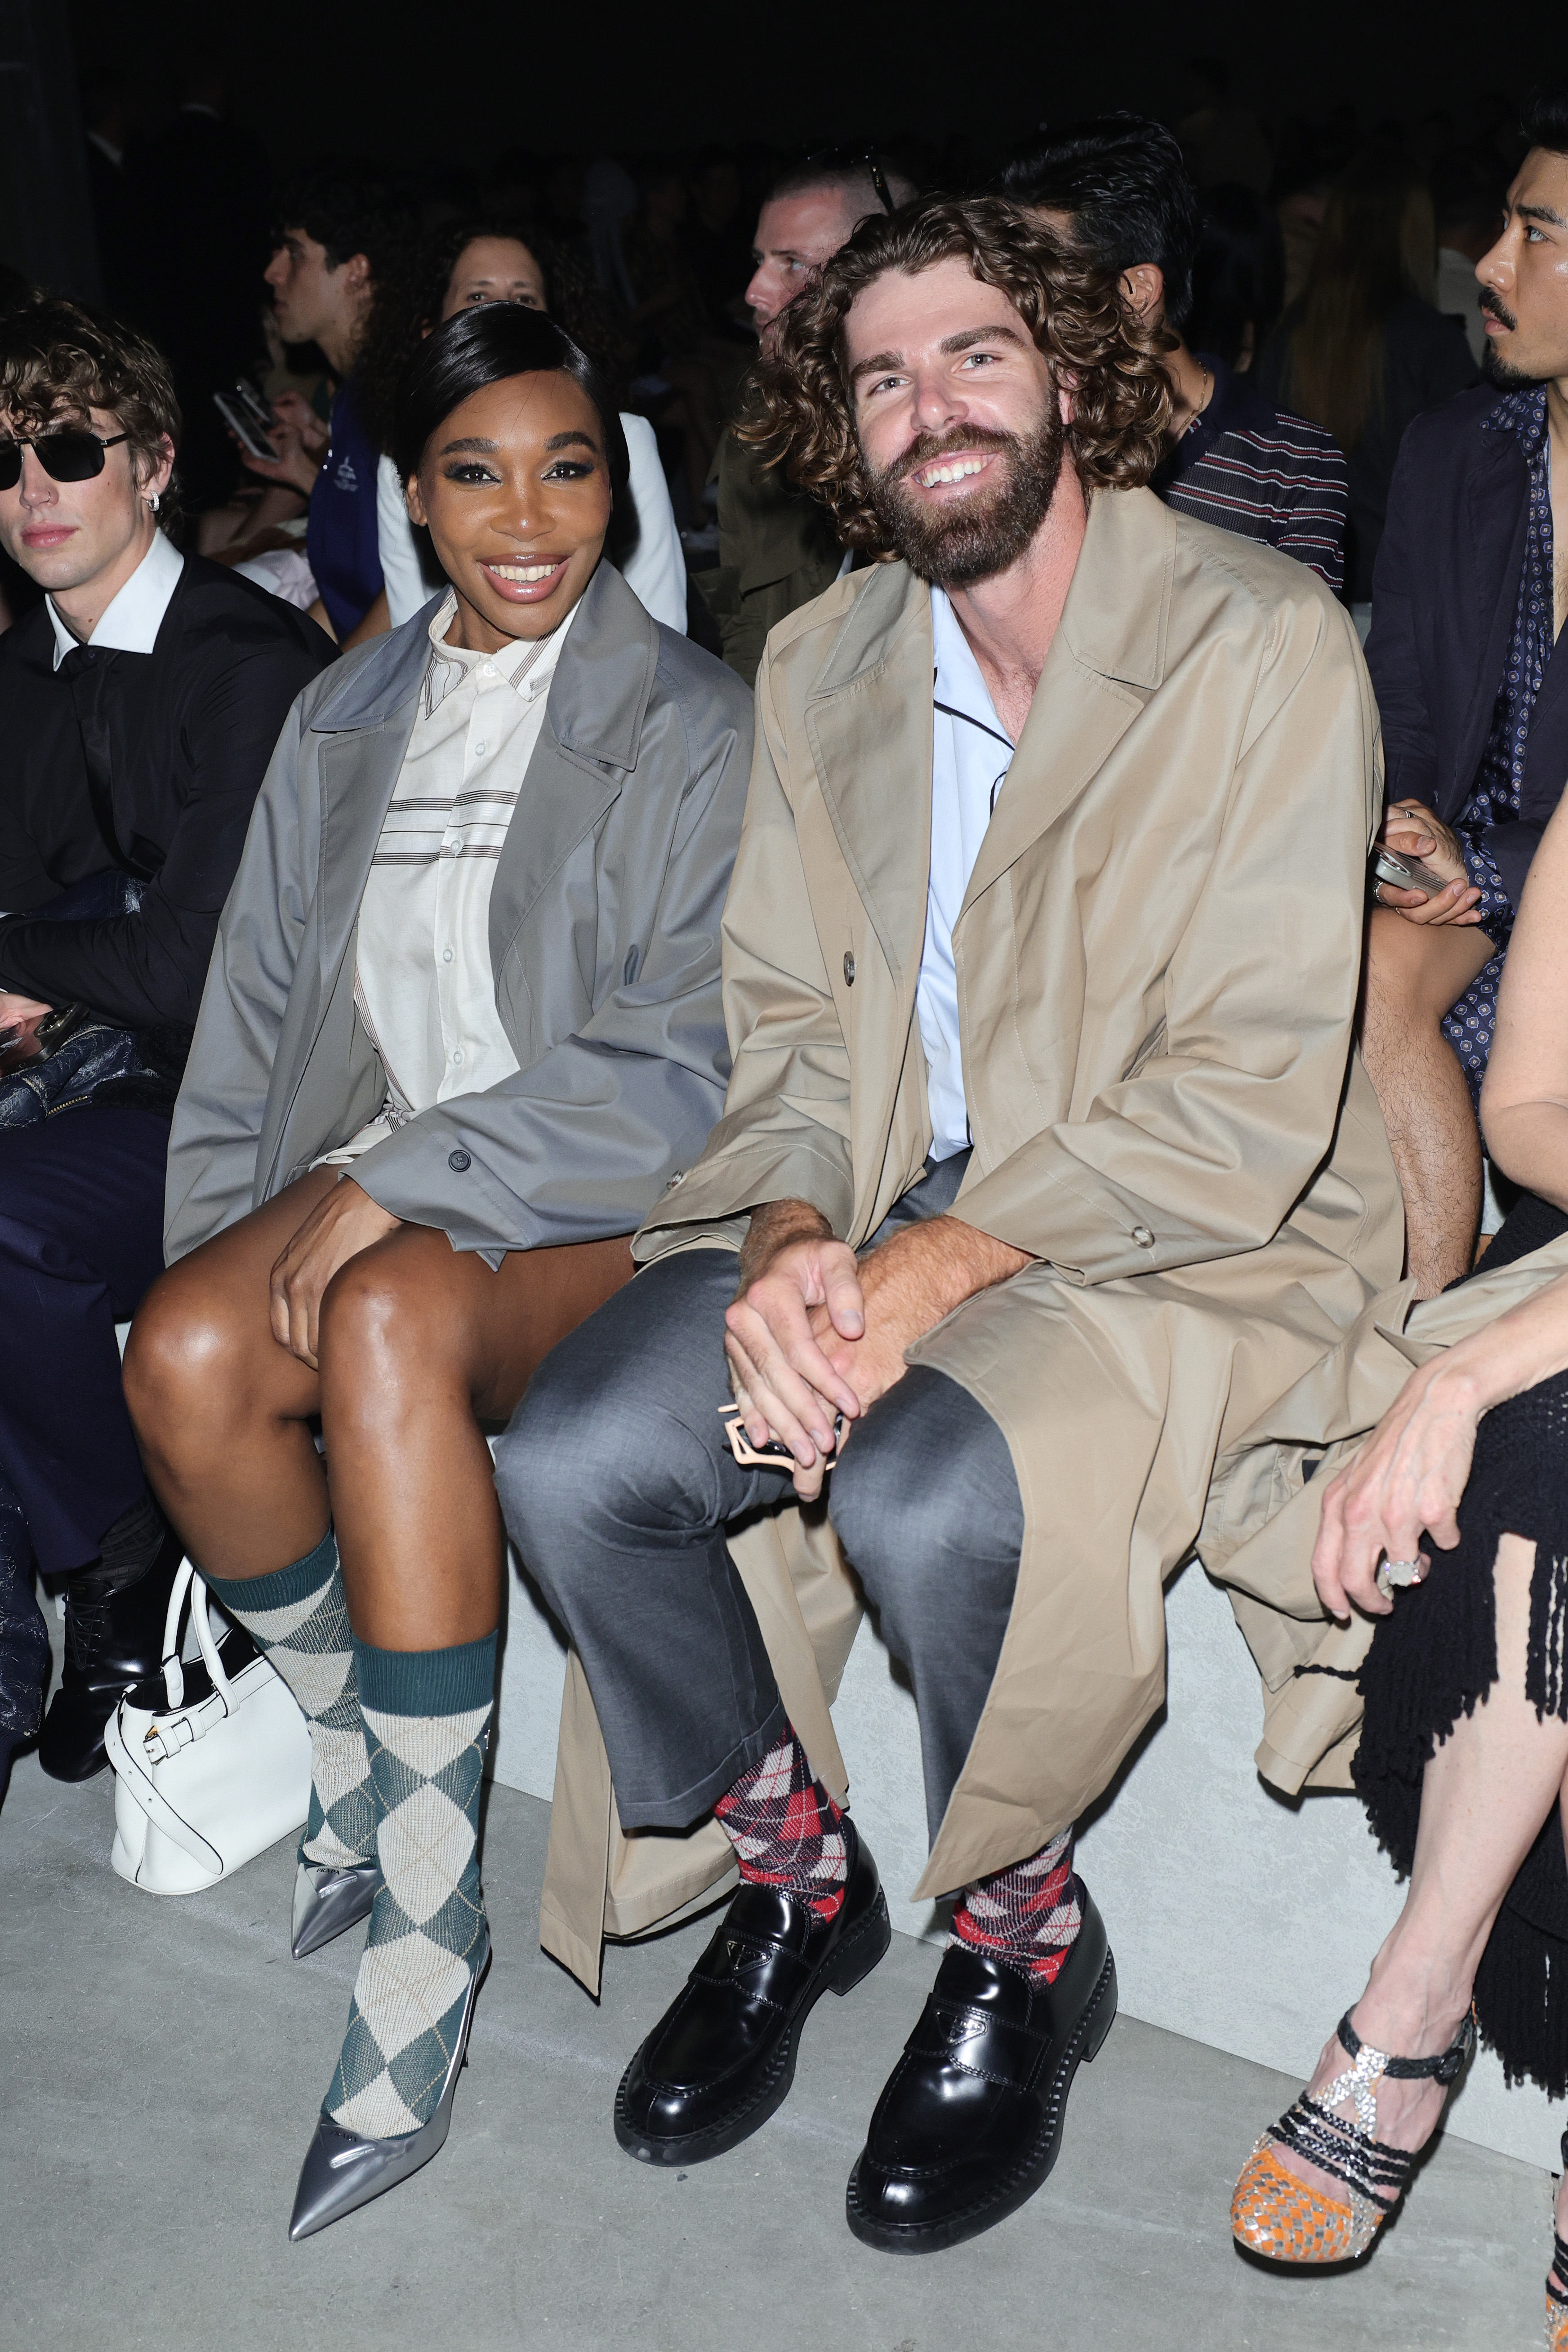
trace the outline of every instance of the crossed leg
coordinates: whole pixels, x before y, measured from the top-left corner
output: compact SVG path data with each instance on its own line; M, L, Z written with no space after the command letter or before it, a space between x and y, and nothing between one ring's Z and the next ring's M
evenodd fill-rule
M439 1229L405 1224L341 1267L322 1298L318 1373L272 1337L268 1286L273 1263L338 1172L324 1169L309 1174L163 1274L137 1316L125 1360L126 1393L153 1487L198 1561L221 1580L262 1578L310 1553L334 1520L351 1619L361 1638L388 1650L428 1651L484 1637L498 1622L505 1541L481 1421L508 1418L548 1350L631 1276L628 1241L618 1238L507 1255L495 1272L473 1252L456 1252ZM327 1464L314 1447L310 1423L320 1413Z
M1390 908L1373 908L1368 922L1362 1028L1363 1053L1384 1117L1405 1206L1408 1268L1421 1297L1432 1297L1470 1268L1481 1201L1481 1143L1465 1077L1439 1024L1496 952L1491 940L1479 927L1417 926Z

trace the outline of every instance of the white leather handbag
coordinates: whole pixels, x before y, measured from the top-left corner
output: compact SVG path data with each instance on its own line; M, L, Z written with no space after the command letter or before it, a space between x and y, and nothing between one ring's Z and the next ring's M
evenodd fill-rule
M105 1737L116 1779L112 1869L133 1885L158 1894L190 1894L216 1884L304 1822L309 1806L310 1759L308 1724L291 1693L263 1655L229 1677L212 1633L205 1582L186 1560L175 1579L165 1623L162 1670L166 1705L149 1711L122 1699ZM205 1674L181 1664L179 1631L187 1592ZM186 1701L187 1670L194 1689Z

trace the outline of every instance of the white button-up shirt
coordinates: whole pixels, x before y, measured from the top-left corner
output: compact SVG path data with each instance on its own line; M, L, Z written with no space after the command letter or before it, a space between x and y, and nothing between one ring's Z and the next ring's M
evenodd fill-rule
M390 1095L381 1115L318 1164L347 1164L410 1117L456 1096L482 1092L513 1075L519 1066L498 1012L489 937L489 906L497 864L519 805L529 762L543 725L549 685L575 611L545 640L523 641L494 655L473 653L443 642L457 606L450 593L428 626L433 653L416 720L373 861L359 916L354 999L385 1069Z
M917 1013L927 1066L932 1158L942 1160L967 1148L970 1141L963 1083L952 933L976 856L1015 751L1001 725L978 665L944 592L933 586L931 594L934 656L931 845L926 929L917 990Z
M154 650L156 636L184 568L184 558L160 529L140 563L105 608L88 641L80 639L61 618L51 596L46 599L56 643L53 667L57 672L66 655L85 641L99 650L123 650L149 656Z

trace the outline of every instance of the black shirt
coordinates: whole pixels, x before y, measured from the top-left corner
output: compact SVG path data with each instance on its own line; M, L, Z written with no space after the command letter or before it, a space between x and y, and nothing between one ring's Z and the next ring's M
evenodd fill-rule
M188 555L150 654L76 648L55 671L56 635L45 605L0 637L0 987L56 1005L79 1002L129 1029L194 1024L222 906L234 877L261 779L292 700L333 656L330 640L300 612L214 562ZM143 883L136 912L91 920L27 920L29 913L94 876L121 871Z

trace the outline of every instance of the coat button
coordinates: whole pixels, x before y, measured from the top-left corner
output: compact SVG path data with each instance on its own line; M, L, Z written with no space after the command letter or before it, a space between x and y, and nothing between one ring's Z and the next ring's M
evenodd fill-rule
M1131 1237L1138 1246L1144 1249L1152 1249L1155 1245L1155 1235L1150 1229L1142 1225L1133 1227Z
M455 1172L463 1172L468 1170L471 1165L471 1155L463 1149L456 1149L448 1156L448 1167Z
M667 1190L676 1189L684 1180L685 1171L678 1170L673 1171L667 1184Z
M857 968L855 956L852 951L846 951L843 958L843 972L846 984L852 986L855 982Z

